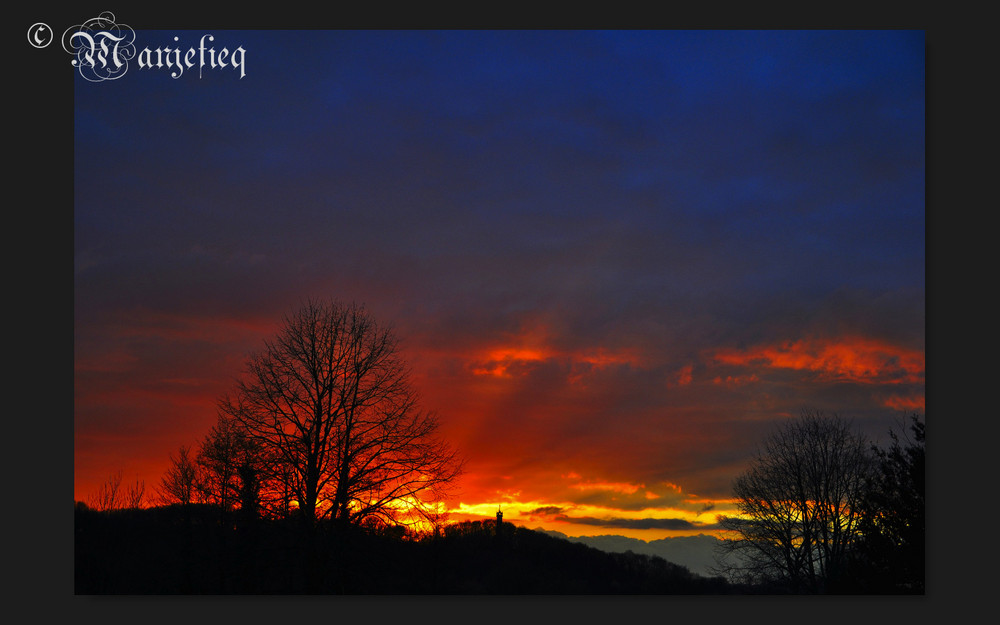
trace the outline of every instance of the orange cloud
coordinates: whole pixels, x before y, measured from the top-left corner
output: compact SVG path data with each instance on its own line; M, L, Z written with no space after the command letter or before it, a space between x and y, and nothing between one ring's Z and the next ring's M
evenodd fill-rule
M548 331L543 327L535 327L524 331L502 343L490 346L471 358L469 368L475 375L508 378L527 374L533 365L548 363L557 363L569 369L568 379L570 383L579 383L586 375L608 367L628 364L637 365L641 359L635 351L627 349L614 350L601 347L573 349L560 349L552 346Z
M513 368L521 368L527 364L542 362L551 358L551 354L543 350L519 347L499 347L491 350L471 367L474 374L498 377L511 377Z
M835 340L809 339L759 346L745 350L720 350L713 358L725 364L743 366L762 365L766 367L809 371L817 373L822 379L869 383L923 383L925 362L923 352L904 348L880 340L861 337L847 337Z
M718 376L713 379L713 383L717 385L736 386L740 386L759 381L759 376L752 374L747 376L728 376L724 377Z
M612 482L581 482L571 485L571 488L582 490L591 490L610 491L628 494L633 494L641 489L645 490L644 484L635 484L620 482L616 483Z
M693 365L686 365L679 371L678 376L677 383L682 386L685 386L691 383L693 379Z
M907 397L893 396L883 402L886 407L902 410L917 410L921 411L925 409L925 397L921 395Z

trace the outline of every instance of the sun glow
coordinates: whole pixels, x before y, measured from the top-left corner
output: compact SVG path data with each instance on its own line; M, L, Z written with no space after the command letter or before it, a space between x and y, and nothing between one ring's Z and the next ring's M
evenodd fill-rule
M506 522L532 529L554 530L571 536L617 535L648 540L702 534L718 535L721 531L718 525L718 516L736 514L735 502L730 499L711 499L684 492L679 485L666 481L649 484L601 479L597 476L583 477L577 470L561 474L562 487L547 488L556 496L543 498L524 497L517 491L495 491L491 501L464 501L448 508L448 521L487 520L494 518L498 510L502 511Z
M505 521L526 528L558 531L571 536L618 535L646 540L702 534L719 535L722 531L717 525L719 515L737 514L730 500L719 500L710 506L700 505L698 509L688 509L680 507L651 507L625 510L602 506L582 505L568 501L558 502L537 500L500 503L461 503L447 511L447 522L494 519L498 510L503 512Z

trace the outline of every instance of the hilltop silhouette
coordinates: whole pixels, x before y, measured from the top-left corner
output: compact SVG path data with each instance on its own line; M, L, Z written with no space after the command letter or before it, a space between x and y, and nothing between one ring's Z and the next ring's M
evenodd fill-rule
M444 526L436 533L417 536L396 529L320 526L312 537L304 535L300 524L286 521L261 521L251 528L221 529L217 510L204 504L102 512L76 506L76 594L718 594L738 591L721 578L706 578L659 557L631 552L610 553L503 522L498 533L495 521L468 521ZM312 541L314 557L304 567L300 548L305 541Z

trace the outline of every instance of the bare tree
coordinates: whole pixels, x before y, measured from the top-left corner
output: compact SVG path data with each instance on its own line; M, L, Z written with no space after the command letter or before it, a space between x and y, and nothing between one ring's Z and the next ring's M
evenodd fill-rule
M248 439L242 425L231 418L221 415L201 444L196 459L196 463L202 476L199 485L202 497L208 502L214 504L227 511L233 510L239 503L239 467L247 453Z
M199 478L197 466L191 458L187 447L181 445L177 457L170 456L171 463L161 480L158 490L159 500L165 504L179 503L183 505L188 505L199 498Z
M869 444L863 436L852 430L848 421L836 415L827 416L819 412L804 412L800 418L787 424L767 439L752 465L736 479L733 488L739 515L720 520L732 536L722 542L721 570L736 582L778 584L793 592L826 592L829 584L845 573L850 550L860 536L861 502L873 466Z
M143 507L145 491L144 481L137 479L134 483L122 486L124 470L118 470L107 479L95 495L90 498L90 507L99 511L107 511L127 509L137 509Z
M266 512L278 516L286 516L285 500L280 500L283 490L274 479L273 463L259 442L250 437L242 423L227 415L220 414L218 420L201 444L196 460L201 475L200 488L204 500L219 507L227 518L228 513L238 510L242 519L254 519Z
M145 486L144 481L137 478L135 482L127 486L124 492L124 497L122 505L124 509L139 509L143 507L145 503Z
M103 511L113 510L121 507L121 496L119 492L121 488L122 472L118 471L110 476L101 486L96 494L91 497L90 503L90 507L96 510Z
M200 445L196 458L196 462L202 475L199 485L202 498L207 502L215 505L227 512L233 508L236 498L234 494L238 487L236 469L239 443L238 436L242 431L234 425L232 420L221 416Z
M376 520L393 524L406 522L415 515L428 517L462 468L454 450L437 436L438 422L434 415L419 410L416 394L410 386L408 370L399 356L394 332L379 325L362 306L312 301L286 317L277 337L266 342L263 350L249 357L245 377L239 382L233 395L220 401L220 412L242 424L251 438L272 454L277 470L284 469L284 482L308 523L325 517L348 523Z

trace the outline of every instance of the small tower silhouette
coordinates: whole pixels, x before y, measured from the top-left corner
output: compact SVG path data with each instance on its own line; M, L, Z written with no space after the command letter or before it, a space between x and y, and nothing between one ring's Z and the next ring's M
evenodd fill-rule
M497 535L499 535L501 531L502 522L503 514L498 505L498 510L496 516L496 525L495 530Z

